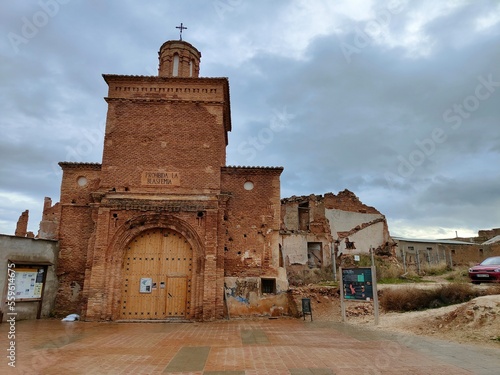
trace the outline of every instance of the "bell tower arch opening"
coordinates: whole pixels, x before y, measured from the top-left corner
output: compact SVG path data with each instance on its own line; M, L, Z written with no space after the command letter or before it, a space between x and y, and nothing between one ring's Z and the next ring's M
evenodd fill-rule
M179 40L180 41L167 41L161 46L158 54L159 56L159 65L158 76L163 77L199 78L201 54L194 46L187 42Z

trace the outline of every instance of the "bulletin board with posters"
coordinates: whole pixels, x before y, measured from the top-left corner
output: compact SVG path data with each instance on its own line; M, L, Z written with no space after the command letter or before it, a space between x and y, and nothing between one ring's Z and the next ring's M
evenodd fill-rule
M34 263L30 262L14 260L8 259L8 265L9 295L13 290L14 294L14 300L9 302L9 306L15 309L15 303L37 303L37 311L36 318L40 319L42 310L44 290L47 276L48 267L53 265L52 263L43 261ZM11 290L11 283L13 287Z
M28 266L20 265L15 268L15 287L16 285L15 294L16 300L20 301L29 300L37 300L42 298L42 294L46 271L46 266Z
M49 262L41 262L33 263L24 261L12 260L8 260L8 264L9 271L14 271L14 274L11 280L15 287L15 301L40 301L43 297L43 293L47 275L48 267L53 264Z

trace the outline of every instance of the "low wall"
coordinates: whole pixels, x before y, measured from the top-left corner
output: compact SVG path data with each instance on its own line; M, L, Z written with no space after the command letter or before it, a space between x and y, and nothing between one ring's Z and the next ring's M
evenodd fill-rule
M9 286L13 294L14 285L27 285L29 288L37 283L40 285L38 278L42 276L46 280L43 284L43 290L40 317L49 317L54 307L55 299L58 285L57 278L55 271L58 254L58 241L37 239L4 235L0 235L0 308L3 313L3 321L6 321L10 316L6 314L14 311L16 320L31 319L36 319L40 303L37 301L19 301L17 298L12 304L12 298L8 298ZM19 272L22 268L36 266L36 269L47 271L45 276L43 273L38 273L36 279L24 280L16 280L16 277L22 277L27 275ZM11 270L18 268L18 274L13 274ZM14 262L15 266L9 266L10 262Z

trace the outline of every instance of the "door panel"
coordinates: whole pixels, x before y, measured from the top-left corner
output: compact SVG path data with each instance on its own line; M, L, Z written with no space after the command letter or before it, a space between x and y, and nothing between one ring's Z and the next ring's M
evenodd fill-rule
M192 269L192 249L186 239L181 235L173 230L161 229L151 229L140 234L130 242L126 250L123 269L122 305L120 319L148 319L183 318L190 315L190 288ZM141 290L141 279L144 283Z

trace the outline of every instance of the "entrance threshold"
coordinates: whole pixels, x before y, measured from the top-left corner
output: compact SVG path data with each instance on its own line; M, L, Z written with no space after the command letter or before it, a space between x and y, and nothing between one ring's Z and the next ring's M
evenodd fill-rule
M179 319L173 319L153 320L135 320L129 319L131 320L117 320L113 322L120 323L191 323L195 322L193 320Z

